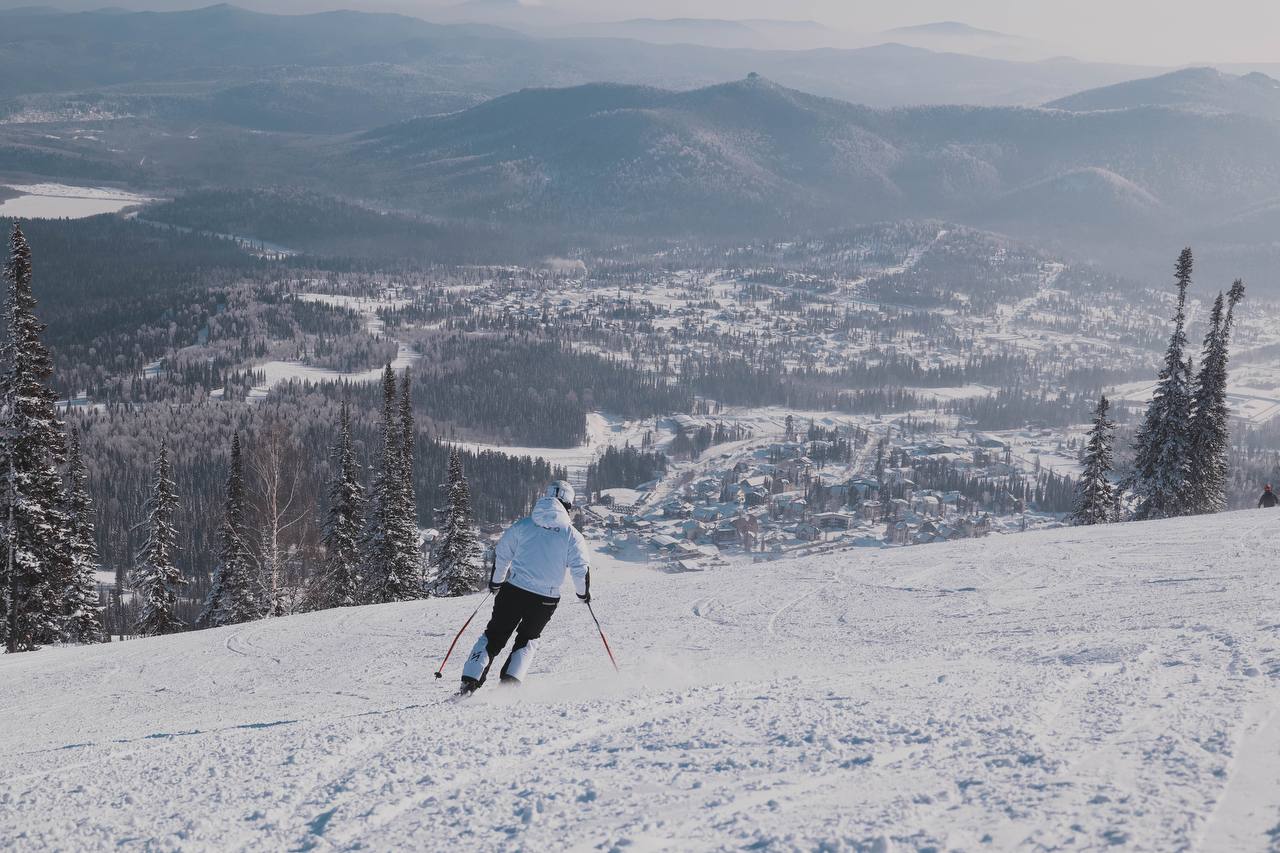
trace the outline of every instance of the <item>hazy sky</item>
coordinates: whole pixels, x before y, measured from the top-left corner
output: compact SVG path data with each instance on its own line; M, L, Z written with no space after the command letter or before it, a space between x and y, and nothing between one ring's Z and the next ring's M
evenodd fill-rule
M978 27L994 29L1062 44L1080 57L1179 65L1197 61L1280 62L1280 0L892 0L627 0L541 0L545 5L572 8L578 13L601 19L647 16L810 18L857 31L877 31L896 26L942 20L960 20Z

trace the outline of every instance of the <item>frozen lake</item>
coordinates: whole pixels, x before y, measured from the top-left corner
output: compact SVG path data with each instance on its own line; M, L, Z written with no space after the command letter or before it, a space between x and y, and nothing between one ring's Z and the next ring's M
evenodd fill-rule
M125 208L150 201L147 197L111 188L79 187L57 184L35 184L31 185L10 185L5 188L21 194L15 197L0 201L0 219L19 218L62 218L77 219L102 214L119 212Z

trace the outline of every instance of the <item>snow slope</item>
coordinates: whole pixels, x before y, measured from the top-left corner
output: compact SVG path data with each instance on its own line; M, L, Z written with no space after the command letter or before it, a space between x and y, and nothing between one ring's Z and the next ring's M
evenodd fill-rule
M840 850L1000 849L1267 850L1280 834L1280 616L1276 615L1279 512L1253 511L1200 519L1033 533L920 548L848 553L694 574L668 575L602 560L592 587L624 672L613 676L584 607L566 602L548 629L530 684L518 692L488 688L471 703L447 702L457 663L442 682L431 677L439 655L478 598L351 609L90 649L55 649L0 659L0 845L6 849L641 850L673 849Z

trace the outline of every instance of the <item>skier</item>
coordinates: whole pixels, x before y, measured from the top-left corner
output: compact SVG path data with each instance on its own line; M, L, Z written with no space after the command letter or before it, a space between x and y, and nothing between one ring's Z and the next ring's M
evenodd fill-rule
M1273 491L1271 484L1266 484L1264 491L1258 502L1258 508L1274 508L1280 500Z
M461 692L464 696L478 689L485 681L492 661L501 652L513 632L517 635L512 650L501 670L501 682L515 685L524 680L540 636L559 603L561 586L567 570L572 576L577 597L586 604L590 602L590 574L585 540L573 526L569 514L575 499L574 488L564 481L555 481L537 502L531 515L513 524L502 536L496 546L489 587L496 595L490 621L473 648L463 668Z

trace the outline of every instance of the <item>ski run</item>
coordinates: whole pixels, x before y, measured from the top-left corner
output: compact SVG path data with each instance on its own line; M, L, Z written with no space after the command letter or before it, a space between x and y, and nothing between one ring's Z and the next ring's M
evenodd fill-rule
M623 670L614 675L587 610L567 595L547 630L524 688L488 684L469 702L452 702L460 660L438 681L432 677L446 646L481 596L332 610L189 634L0 657L0 846L7 850L894 850L1269 850L1280 845L1280 620L1276 612L1279 514L1264 510L1164 521L1053 530L911 549L860 550L675 576L595 555L593 601Z

